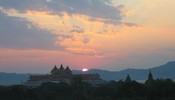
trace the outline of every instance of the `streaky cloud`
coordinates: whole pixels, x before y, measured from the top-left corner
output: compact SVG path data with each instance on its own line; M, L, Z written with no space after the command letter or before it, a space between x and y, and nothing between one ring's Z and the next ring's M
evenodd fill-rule
M120 6L112 6L111 4L112 0L72 0L74 1L70 0L0 0L0 6L4 8L5 9L15 9L22 13L23 12L27 10L43 11L48 13L57 15L62 16L63 13L67 13L69 16L76 15L83 15L91 17L94 21L95 20L103 19L99 21L101 21L106 23L117 24L115 25L120 24L124 16L121 15L122 11L120 10Z

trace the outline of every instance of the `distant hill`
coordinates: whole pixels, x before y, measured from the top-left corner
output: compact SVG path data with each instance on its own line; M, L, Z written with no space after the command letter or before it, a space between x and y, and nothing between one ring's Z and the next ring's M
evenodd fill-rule
M111 71L96 69L91 69L87 72L85 72L85 74L88 73L98 73L103 79L108 80L116 80L125 79L128 73L132 79L135 80L146 80L147 78L147 76L150 70L152 71L154 78L168 78L175 79L175 61L171 61L173 62L168 62L167 64L152 68L148 69L127 69L119 71ZM76 71L78 70L72 72L76 73L75 74L79 73L83 73L80 71Z
M28 81L26 80L29 78L29 74L23 74L9 73L0 72L0 85L6 85L19 84L22 82Z
M118 80L125 79L128 73L130 75L131 79L136 80L146 80L147 78L147 76L150 70L152 71L154 78L168 78L175 79L175 61L171 61L173 62L167 62L169 63L160 66L148 69L127 69L119 71L110 71L98 69L90 69L89 71L85 72L83 72L79 70L73 70L73 74L78 74L97 73L101 76L102 79L107 80ZM26 82L30 75L28 74L24 74L8 73L1 73L0 71L0 85L5 85L20 84L22 80L22 82Z
M168 62L167 64L156 67L155 67L151 69L153 73L156 78L168 78L175 79L175 61L171 61L173 62Z
M101 77L102 79L107 80L122 80L126 78L127 74L128 74L130 75L132 79L137 80L145 80L147 77L147 75L149 71L148 69L143 70L145 69L127 69L119 71L111 71L96 69L91 69L87 72L83 72L83 74L94 73L92 74L98 73ZM76 74L82 73L81 71L72 71Z

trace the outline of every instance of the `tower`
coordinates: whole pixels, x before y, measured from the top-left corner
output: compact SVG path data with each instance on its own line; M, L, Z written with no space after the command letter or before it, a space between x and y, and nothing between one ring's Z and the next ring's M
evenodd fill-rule
M56 74L58 71L58 69L56 65L54 67L50 72L52 74Z
M125 82L131 82L131 79L129 73L126 78Z
M150 69L148 76L148 78L145 82L145 83L147 86L151 86L154 81L153 76L151 71Z
M151 70L149 71L148 80L152 81L153 80L153 76Z
M69 67L68 65L65 70L65 73L69 75L73 74L72 73L72 72Z
M64 73L65 75L65 70L62 64L61 65L59 69L58 68L59 74L63 75Z

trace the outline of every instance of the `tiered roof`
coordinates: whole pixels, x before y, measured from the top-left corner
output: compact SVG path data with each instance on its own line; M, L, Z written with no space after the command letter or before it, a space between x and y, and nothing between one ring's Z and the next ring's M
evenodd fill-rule
M59 82L65 82L70 83L72 79L79 77L77 78L81 78L84 82L87 82L91 84L100 84L105 82L102 80L98 74L72 74L72 73L71 69L67 66L65 69L62 64L61 64L60 68L57 68L56 64L53 69L52 69L50 73L52 74L42 75L30 75L29 80L28 79L27 84L36 85L46 82L54 82L58 83Z
M55 65L53 69L52 69L50 73L53 74L55 74L58 70L57 66Z
M67 65L66 69L65 70L63 66L62 63L60 67L59 70L55 64L54 68L51 70L51 74L56 75L68 75L72 74L72 72Z
M69 67L68 65L65 70L66 73L68 74L72 74L72 72Z

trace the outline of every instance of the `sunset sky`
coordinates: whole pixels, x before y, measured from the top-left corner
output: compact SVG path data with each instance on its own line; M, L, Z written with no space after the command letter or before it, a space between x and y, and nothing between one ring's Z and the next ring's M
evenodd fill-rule
M92 68L116 71L128 68L150 68L175 60L175 5L175 0L102 0L0 0L0 72L34 73L48 73L54 65L58 65L62 64L66 66L69 65L71 69L79 69L86 68L90 69Z

